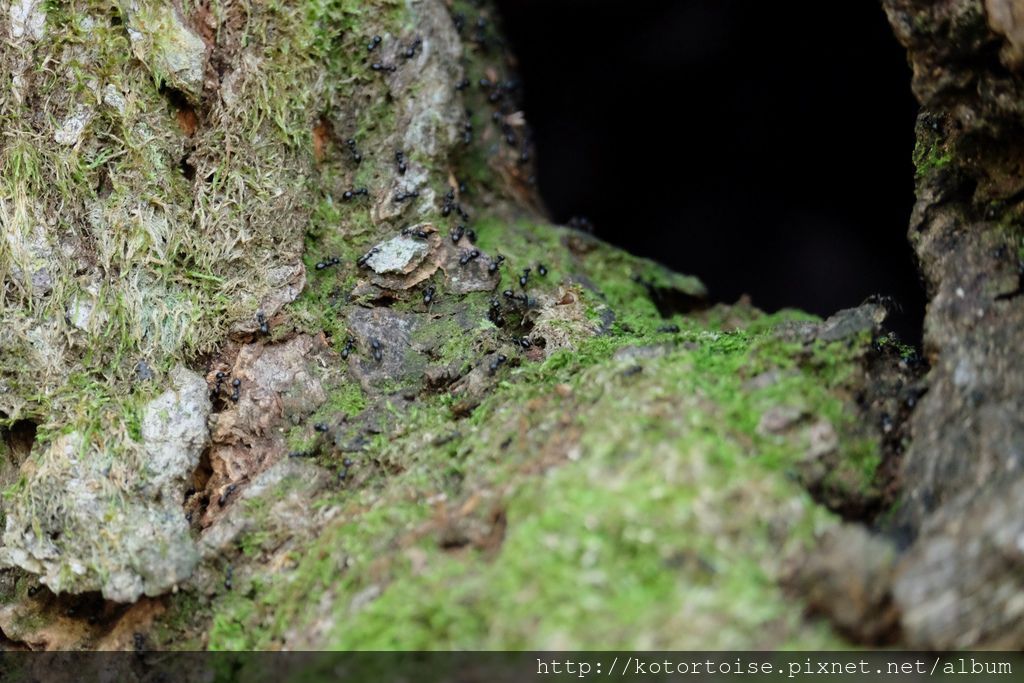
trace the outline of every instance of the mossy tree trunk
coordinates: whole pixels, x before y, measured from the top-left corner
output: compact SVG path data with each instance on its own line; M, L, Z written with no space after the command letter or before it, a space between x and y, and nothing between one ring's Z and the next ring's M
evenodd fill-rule
M1021 300L1014 262L1021 250L1012 149L1017 77L1000 65L980 2L886 3L919 66L931 58L951 76L920 66L916 89L926 104L918 153L921 197L913 235L933 291L927 342L935 368L923 385L912 352L878 331L885 309L873 303L821 322L795 311L767 317L748 305L706 306L700 283L609 247L582 231L550 225L538 208L514 69L489 4L464 0L320 0L308 3L0 1L0 58L9 87L0 94L0 279L0 412L4 523L0 631L28 647L396 647L831 647L855 640L947 645L954 614L923 619L935 595L915 593L927 544L950 536L927 525L957 493L970 506L984 494L976 481L1020 454L1019 363L1009 355ZM908 552L844 519L908 530L921 538ZM945 456L959 443L989 455L967 468ZM943 51L943 31L955 31L964 53ZM975 629L971 644L994 643L994 631ZM995 581L1014 568L1004 562L983 575ZM831 616L832 626L806 616L807 605ZM980 71L974 53L988 56L992 71Z

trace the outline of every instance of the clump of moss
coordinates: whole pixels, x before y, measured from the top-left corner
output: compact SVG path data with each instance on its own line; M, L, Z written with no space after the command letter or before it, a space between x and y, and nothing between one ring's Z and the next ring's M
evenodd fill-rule
M516 266L544 257L557 278L582 277L591 281L594 306L613 300L631 314L598 335L583 336L539 362L521 362L466 419L450 425L452 396L423 396L387 437L372 445L369 458L357 458L355 484L321 502L337 509L337 517L297 560L295 569L270 578L251 599L215 601L211 647L468 648L560 646L565 648L648 647L826 647L841 644L824 626L808 622L777 585L784 555L799 551L836 518L809 497L797 475L807 444L805 431L768 435L757 429L763 412L783 401L800 405L812 420L826 420L842 434L854 421L842 397L842 387L869 338L825 344L789 341L775 331L780 323L803 324L810 318L798 313L769 317L750 311L745 324L662 313L633 303L649 290L639 280L659 280L657 266L595 244L585 257L551 259L554 248L531 253L529 244L573 235L526 224L507 230L507 253ZM864 456L857 461L869 474L869 447L849 447Z

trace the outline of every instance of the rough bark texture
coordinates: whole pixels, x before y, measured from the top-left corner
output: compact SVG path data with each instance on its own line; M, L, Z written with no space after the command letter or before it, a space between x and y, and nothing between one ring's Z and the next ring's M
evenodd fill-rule
M854 641L942 645L1018 643L1021 607L1008 597L1019 579L1020 367L1012 353L1021 308L1013 119L1016 15L968 2L886 4L917 65L915 87L927 107L919 133L920 199L911 232L932 291L926 342L934 367L924 386L915 354L881 331L885 307L874 302L820 321L794 311L767 316L744 304L708 307L700 282L615 250L581 230L550 225L539 213L531 182L529 131L516 103L519 86L488 5L460 0L327 0L308 4L0 1L0 60L10 87L0 96L2 326L0 330L0 479L4 483L0 631L26 647L386 648L839 647ZM887 511L897 495L904 502L887 518L910 546L852 524Z
M1024 646L1024 603L1021 599L1024 553L1024 369L1021 359L1021 333L1024 328L1024 231L1021 227L1024 82L1020 73L1024 3L1014 0L924 2L887 0L885 6L900 41L908 48L914 72L913 88L923 107L917 131L918 198L909 232L931 295L925 325L925 348L932 365L928 393L921 399L911 425L912 441L904 460L902 478L905 489L897 518L914 539L898 570L894 593L904 612L903 623L907 644L917 647Z

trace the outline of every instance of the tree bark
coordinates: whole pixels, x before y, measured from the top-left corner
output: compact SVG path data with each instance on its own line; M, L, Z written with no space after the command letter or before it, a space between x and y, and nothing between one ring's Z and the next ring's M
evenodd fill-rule
M1012 338L1021 325L1014 109L1018 106L1014 16L977 2L885 2L915 65L915 90L926 108L918 131L919 200L911 233L932 293L925 341L933 368L925 383L914 353L880 330L886 307L874 302L820 321L794 311L767 316L745 304L710 306L701 283L610 247L580 228L550 225L532 184L530 134L518 105L519 83L489 5L465 0L334 0L322 3L50 3L0 0L0 59L11 86L0 95L0 279L0 412L4 526L0 581L0 631L26 647L311 648L839 647L853 641L938 646L1020 643L1019 613L1004 592L1016 585L1020 508L1021 381ZM935 558L961 564L953 577L931 572ZM805 616L808 606L832 618L827 629ZM961 540L966 533L984 540L977 552Z

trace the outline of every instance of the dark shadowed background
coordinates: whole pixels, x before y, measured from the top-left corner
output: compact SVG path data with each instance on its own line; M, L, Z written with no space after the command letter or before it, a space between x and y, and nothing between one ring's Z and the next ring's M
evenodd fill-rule
M573 216L587 216L600 236L631 251L703 278L716 300L733 301L746 292L765 310L794 306L823 315L858 304L871 294L893 295L904 307L892 324L908 341L918 342L924 301L906 233L913 196L913 125L916 112L904 50L895 42L879 4L862 0L635 0L498 0L505 30L519 59L527 117L534 129L540 190L554 220L564 222Z

